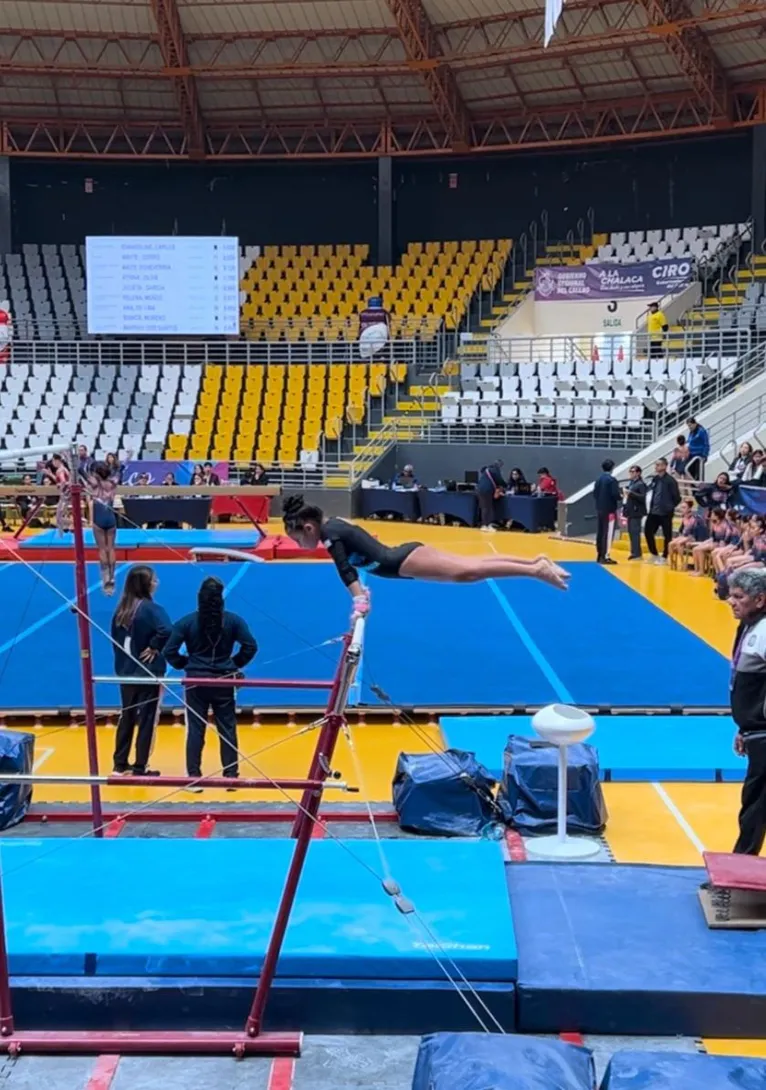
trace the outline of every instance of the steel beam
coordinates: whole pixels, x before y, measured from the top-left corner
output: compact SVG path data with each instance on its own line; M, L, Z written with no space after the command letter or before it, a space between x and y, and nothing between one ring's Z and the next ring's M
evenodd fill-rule
M172 77L181 116L181 122L189 152L189 158L201 159L205 156L206 146L204 122L194 77L189 71L189 56L176 0L151 0L151 5L158 28L159 44L165 68L179 72Z
M730 94L728 118L714 117L694 92L657 95L593 104L577 102L543 108L478 114L473 117L470 152L478 153L605 144L681 135L710 134L766 123L766 84L735 87ZM296 122L265 125L256 117L248 124L211 125L207 131L208 157L222 161L363 159L386 155L408 157L451 154L454 150L451 134L431 117L395 117L356 124L308 123ZM135 122L117 124L94 120L67 123L56 117L5 119L0 125L0 155L91 160L182 160L190 158L185 134L179 125Z
M438 116L448 136L452 149L457 152L468 151L471 143L471 121L454 73L443 62L442 50L422 0L387 0L388 6L395 18L407 56L421 73Z
M731 91L728 75L718 58L708 38L698 26L689 24L692 15L688 0L638 0L648 15L651 28L662 34L668 50L676 60L681 70L685 74L703 106L709 111L711 118L728 119L731 113Z

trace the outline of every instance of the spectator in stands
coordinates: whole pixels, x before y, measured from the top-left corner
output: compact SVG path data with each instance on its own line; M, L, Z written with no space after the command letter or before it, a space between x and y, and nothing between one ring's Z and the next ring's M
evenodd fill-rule
M649 312L647 316L647 331L649 335L650 355L653 358L662 356L664 352L664 334L668 332L669 326L667 318L657 302L652 302L649 306Z
M732 680L730 696L732 716L737 727L734 746L737 753L747 757L748 764L742 790L738 837L733 849L738 854L760 855L766 835L766 571L753 569L734 573L730 580L730 602L738 627L732 660Z
M476 488L480 514L481 530L485 532L492 532L496 531L497 513L497 502L505 493L506 486L502 474L502 461L498 460L481 468Z
M735 571L750 567L762 567L766 561L766 520L762 516L754 515L747 521L742 534L742 548L730 556L725 566L725 574L728 582L728 576ZM725 593L718 595L725 600L728 596L728 584Z
M162 486L175 486L176 484L175 475L171 472L167 472L162 481Z
M159 585L154 569L145 565L135 565L129 570L121 598L111 623L111 636L114 648L115 674L121 679L120 690L122 708L117 727L113 765L115 774L159 775L148 767L152 750L162 691L160 685L144 683L144 679L165 676L166 662L162 652L172 627L168 613L152 599ZM137 729L135 757L131 763L130 754L135 730Z
M692 557L694 565L694 575L699 577L704 575L708 556L716 547L725 544L728 530L724 509L716 508L711 513L709 523L709 537L692 548Z
M221 482L219 475L215 473L211 462L205 462L203 469L203 484L207 486L220 486Z
M528 495L531 491L531 487L527 481L523 472L520 468L514 467L511 471L508 483L507 492L512 495Z
M261 463L253 463L243 476L241 483L248 486L267 486L269 482L268 475L264 467Z
M710 445L708 432L693 416L686 421L689 432L687 443L689 454L689 462L687 466L687 473L696 480L704 480L704 473L705 465L710 453Z
M687 499L682 502L681 509L681 518L678 532L671 542L669 549L669 557L686 558L694 547L707 536L707 530L704 520L695 510L694 500Z
M361 341L366 330L380 327L380 346L381 348L390 337L391 320L389 312L383 307L383 303L381 297L373 297L368 300L367 306L359 315L358 339ZM364 355L373 355L375 350L374 345L371 351L365 352ZM374 339L375 334L371 335Z
M728 507L731 501L733 490L728 473L724 471L718 474L714 483L705 484L695 489L693 494L700 506L708 509Z
M537 472L538 478L536 488L536 494L543 496L551 496L563 500L563 496L560 492L556 479L552 475L547 467L540 467Z
M602 472L594 484L594 498L597 515L597 530L596 537L597 559L598 564L613 565L617 562L610 558L609 553L613 537L616 516L621 500L621 490L619 484L612 474L614 463L612 459L606 459L601 466Z
M673 514L681 499L678 483L668 472L668 460L660 457L655 464L655 475L651 484L651 497L644 530L647 546L653 563L658 564L666 563L672 538ZM659 557L655 538L658 530L662 531L664 541L662 557Z
M165 648L166 659L175 669L184 670L187 678L241 678L241 670L255 657L257 644L245 620L240 615L224 611L223 582L213 577L208 577L202 582L198 596L198 609L176 622ZM188 777L202 778L202 756L209 712L211 708L220 739L221 767L226 778L238 777L238 753L235 686L212 687L201 685L186 687L186 760ZM185 645L185 654L180 650Z
M95 460L89 453L86 445L82 444L78 446L78 458L77 471L80 476L86 479L92 472Z
M647 513L646 502L647 486L642 476L641 466L635 465L629 468L629 480L624 491L625 502L623 512L627 525L630 547L629 560L638 560L642 559L641 536L642 523Z
M689 458L689 453L685 436L679 435L676 440L676 445L671 454L669 469L672 474L680 479L686 477L686 468Z
M202 486L204 483L204 473L202 465L197 465L194 470L190 484Z
M743 442L740 446L737 454L728 467L728 471L731 477L735 481L741 480L753 459L753 446L748 442Z
M732 557L745 551L749 548L749 536L747 532L747 521L743 519L743 525L740 524L740 518L736 512L731 510L726 512L725 520L726 536L723 542L716 545L711 554L711 559L714 572L717 575L723 574L727 561Z
M742 477L742 483L755 485L760 484L766 484L766 455L763 450L753 450L752 460L748 465L745 470Z
M116 453L112 452L106 454L105 462L109 470L111 479L118 485L122 483L122 467Z
M391 483L392 488L407 490L418 489L419 483L414 472L414 467L410 464L404 466L402 470L394 474Z

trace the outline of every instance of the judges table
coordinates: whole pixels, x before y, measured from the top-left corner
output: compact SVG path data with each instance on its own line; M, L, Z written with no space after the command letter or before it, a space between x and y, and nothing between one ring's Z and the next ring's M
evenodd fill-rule
M448 491L443 489L421 489L417 491L399 491L383 488L361 490L360 515L364 517L398 514L407 520L442 516L457 520L470 528L478 524L478 502L475 492ZM496 502L496 516L498 521L515 522L531 532L555 528L558 502L555 497L541 496L506 496Z
M132 524L140 527L150 523L159 523L172 522L198 529L205 529L208 524L212 502L212 497L174 497L130 498L126 496L123 500L123 509L126 519Z

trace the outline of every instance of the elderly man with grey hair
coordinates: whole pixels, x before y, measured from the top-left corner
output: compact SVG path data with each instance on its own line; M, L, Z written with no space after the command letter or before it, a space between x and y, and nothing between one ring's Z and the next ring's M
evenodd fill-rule
M734 744L737 753L747 757L748 764L742 791L742 799L739 817L739 835L733 851L758 856L766 838L766 568L753 568L736 571L729 579L730 594L729 601L733 613L739 624L733 650L730 699L732 715L737 728Z

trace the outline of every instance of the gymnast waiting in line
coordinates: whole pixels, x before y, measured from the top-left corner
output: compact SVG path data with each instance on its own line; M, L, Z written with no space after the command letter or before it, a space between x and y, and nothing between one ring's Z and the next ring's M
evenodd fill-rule
M302 496L291 496L284 501L283 510L285 532L303 549L314 549L321 543L326 547L343 582L353 597L355 615L365 615L369 610L369 596L359 579L358 568L384 578L414 579L450 583L471 583L496 578L524 576L537 579L560 589L566 589L569 573L542 555L530 560L496 555L489 557L462 557L416 542L390 547L383 545L365 530L339 518L325 516L320 508L306 504Z
M114 578L116 562L115 555L115 543L117 522L114 507L117 486L111 468L104 462L96 462L87 478L87 483L91 509L91 521L95 540L98 548L102 585L105 594L110 596L114 593L115 585Z

